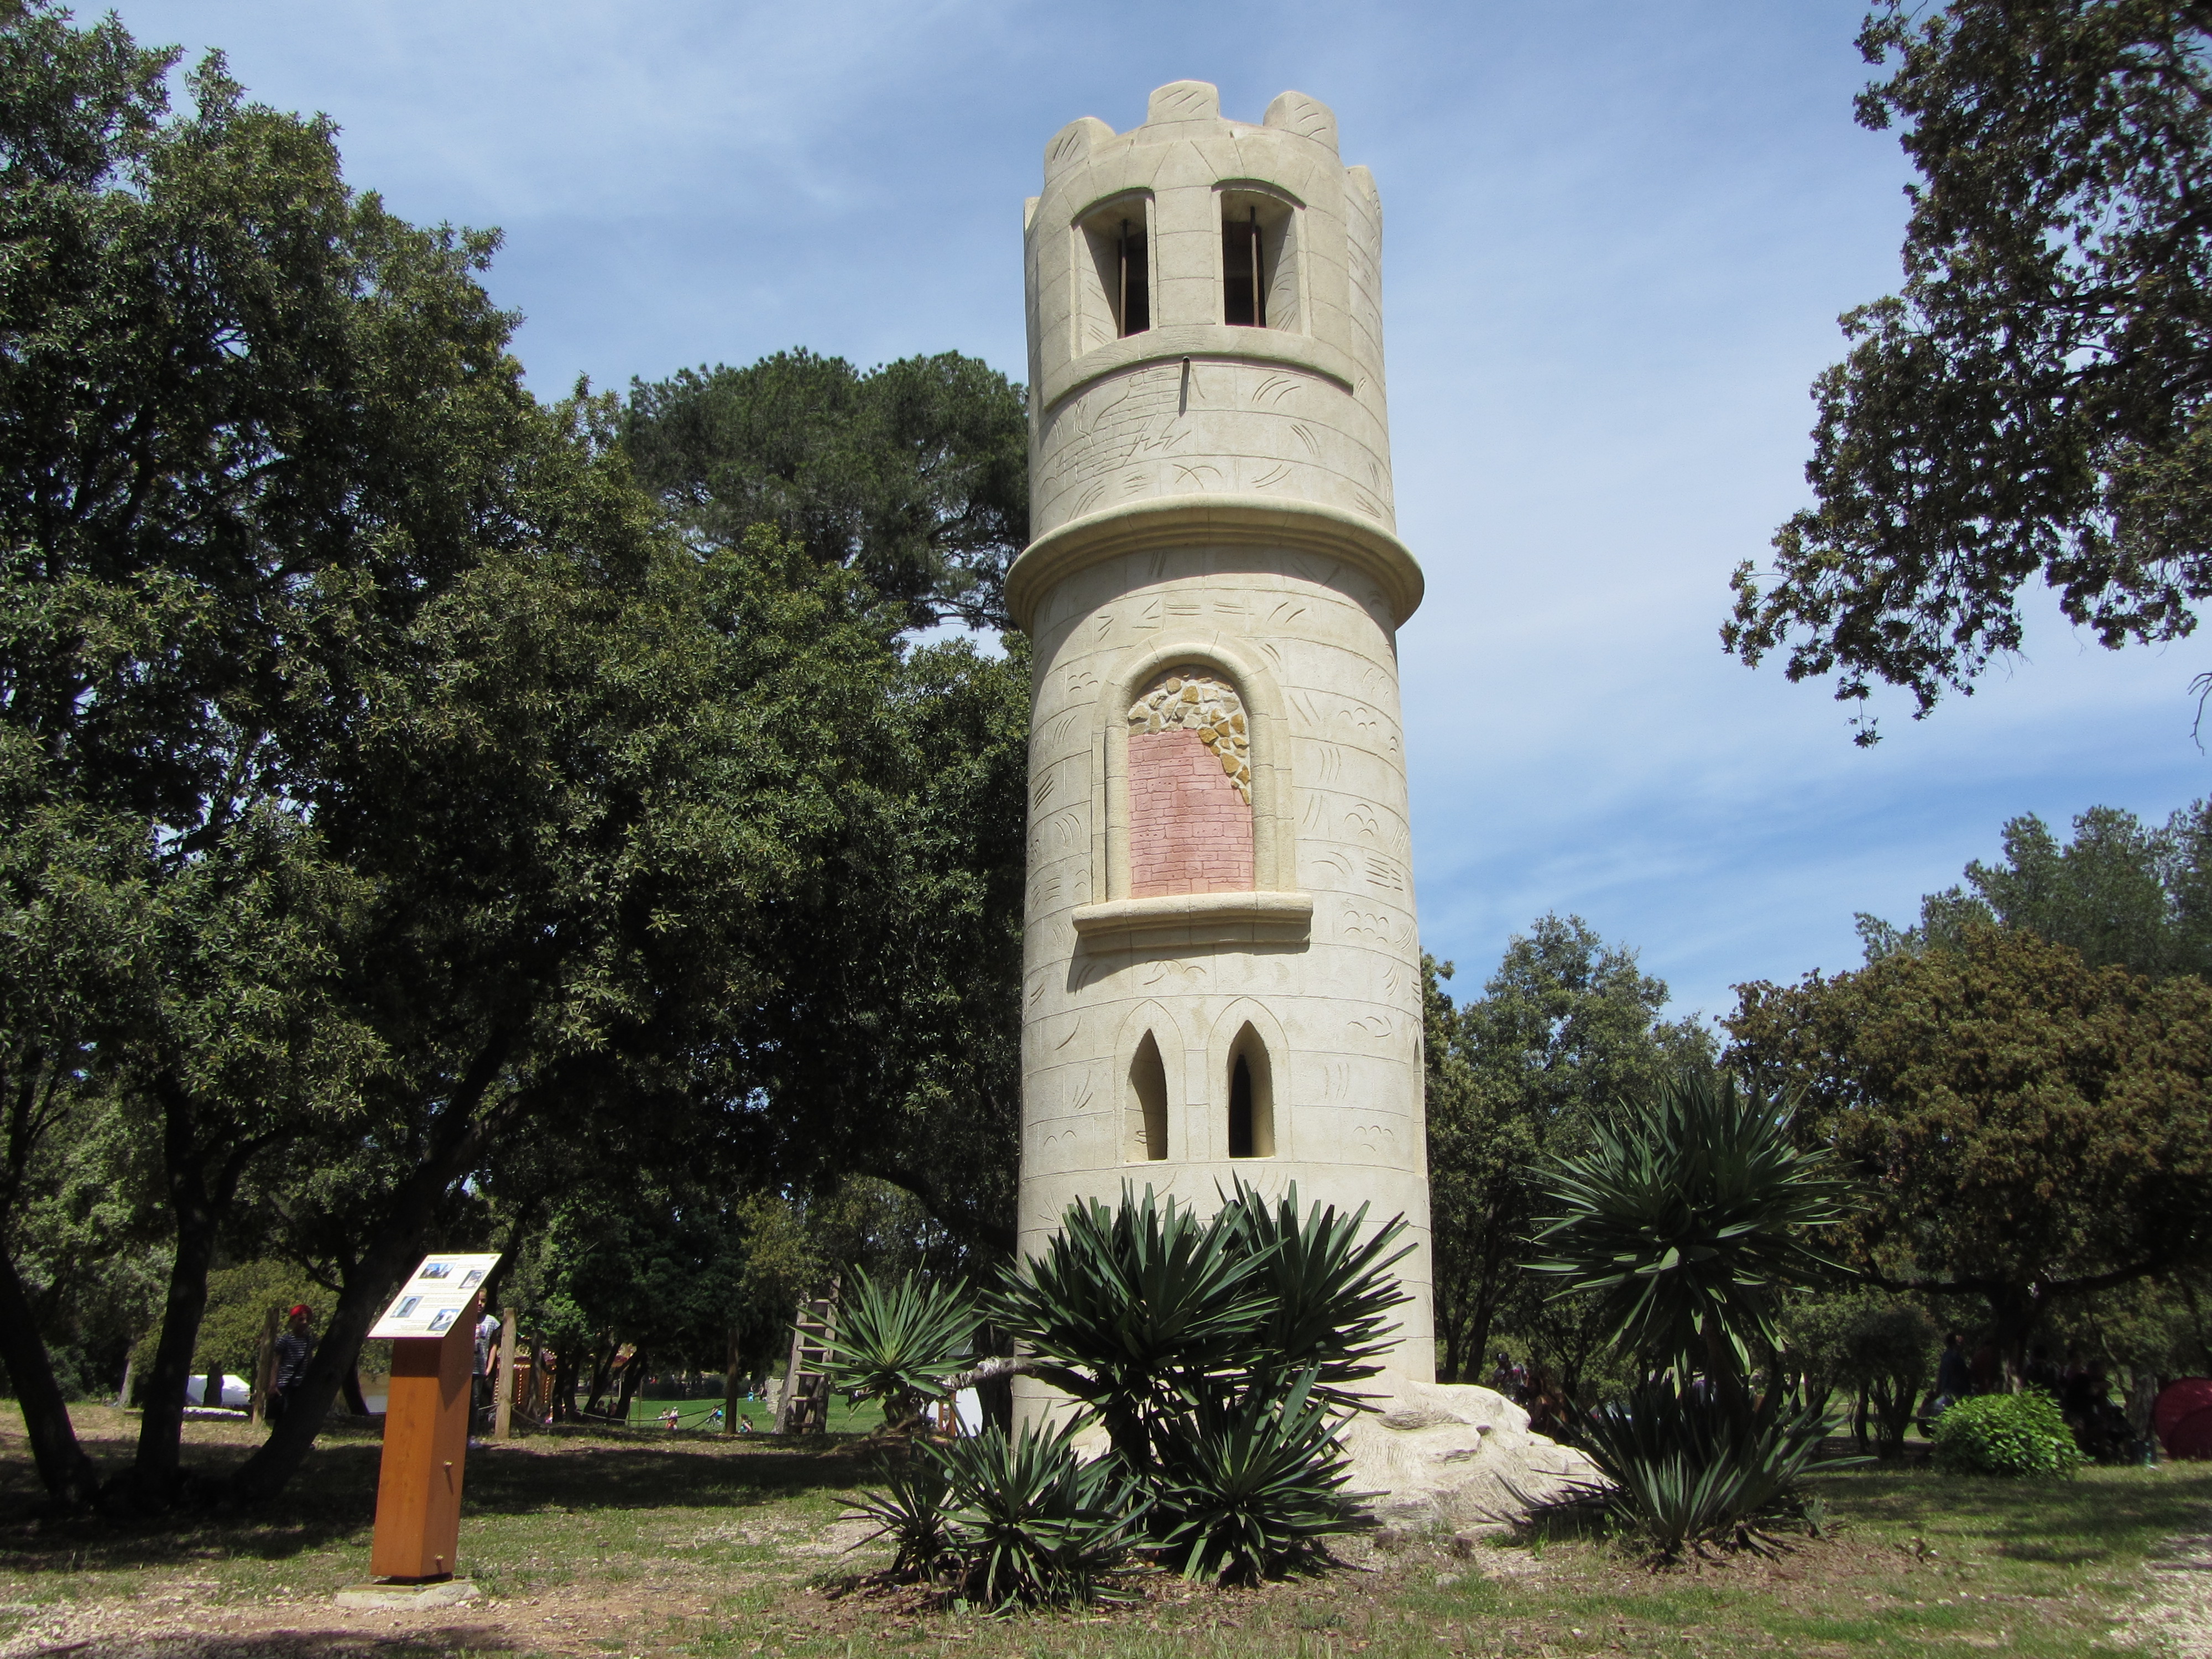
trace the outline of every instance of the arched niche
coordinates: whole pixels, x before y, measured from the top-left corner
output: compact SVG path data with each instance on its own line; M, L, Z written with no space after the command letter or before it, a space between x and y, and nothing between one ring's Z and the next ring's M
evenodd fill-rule
M1139 1039L1127 1066L1122 1158L1128 1163L1165 1161L1169 1154L1170 1108L1164 1062L1156 1035L1148 1029Z
M1252 889L1262 892L1290 892L1296 888L1288 732L1279 694L1270 675L1255 663L1212 640L1158 645L1126 659L1105 689L1100 706L1104 750L1105 840L1103 893L1094 887L1094 900L1115 901L1133 898L1131 848L1133 824L1130 767L1131 710L1177 669L1190 669L1233 691L1245 720L1242 750L1236 750L1241 789L1250 814Z
M1182 663L1160 672L1127 708L1130 895L1138 899L1182 895L1252 891L1255 889L1249 712L1237 684L1207 664Z
M1151 1164L1182 1160L1189 1155L1183 1143L1188 1139L1185 1037L1176 1018L1158 1001L1147 1000L1125 1015L1114 1047L1122 1098L1118 1137L1121 1161L1125 1164Z
M1277 1155L1273 1068L1267 1045L1253 1024L1246 1022L1230 1043L1226 1095L1225 1150L1232 1160L1273 1158Z

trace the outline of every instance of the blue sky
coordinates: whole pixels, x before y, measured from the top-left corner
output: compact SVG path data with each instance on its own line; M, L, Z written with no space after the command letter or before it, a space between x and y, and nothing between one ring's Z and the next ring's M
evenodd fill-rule
M1920 725L1893 698L1877 749L1858 750L1827 690L1746 670L1717 647L1729 573L1803 500L1811 378L1839 353L1837 313L1894 288L1906 168L1893 138L1852 125L1860 0L1717 0L1668 8L1624 0L1441 5L904 3L356 0L126 0L118 9L141 39L221 48L255 96L338 121L350 177L410 218L504 228L492 291L526 316L517 346L541 395L803 345L866 363L950 348L1023 373L1019 222L1048 137L1078 114L1134 125L1152 86L1186 76L1218 83L1225 114L1253 120L1286 87L1334 106L1347 159L1373 167L1386 204L1386 319L1400 531L1427 568L1430 596L1401 636L1423 939L1474 990L1516 931L1547 909L1578 913L1673 986L1676 1012L1727 1010L1735 981L1855 965L1854 910L1905 918L2027 810L2058 823L2099 802L2159 817L2206 792L2212 766L2191 742L2188 679L2212 662L2212 642L2112 654L2074 633L2039 599L2024 655Z

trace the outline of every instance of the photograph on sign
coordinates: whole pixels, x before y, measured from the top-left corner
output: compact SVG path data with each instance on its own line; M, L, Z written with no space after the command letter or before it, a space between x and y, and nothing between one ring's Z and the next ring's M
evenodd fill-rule
M500 1258L496 1253L440 1253L426 1257L410 1277L368 1334L373 1340L435 1337L443 1336L463 1315L471 1297L481 1288Z

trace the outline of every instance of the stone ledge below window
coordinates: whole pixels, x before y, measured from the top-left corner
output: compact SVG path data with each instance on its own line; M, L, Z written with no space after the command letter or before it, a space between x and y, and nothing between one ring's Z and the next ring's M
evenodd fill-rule
M1310 937L1313 900L1304 892L1245 891L1172 895L1079 905L1072 915L1078 938L1091 948L1143 948L1219 944L1305 944Z

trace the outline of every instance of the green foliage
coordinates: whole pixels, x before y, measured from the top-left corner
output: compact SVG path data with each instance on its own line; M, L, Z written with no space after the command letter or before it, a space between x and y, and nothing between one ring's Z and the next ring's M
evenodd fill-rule
M1776 1285L1819 1278L1833 1266L1803 1237L1807 1230L1831 1226L1842 1218L1848 1187L1823 1153L1802 1152L1791 1139L1793 1108L1701 1068L1663 1083L1649 1107L1626 1106L1616 1120L1597 1126L1591 1150L1548 1164L1544 1178L1553 1210L1534 1241L1555 1254L1533 1268L1565 1278L1567 1290L1598 1292L1619 1340L1686 1379L1694 1369L1713 1375L1748 1370L1752 1345L1775 1346Z
M1152 1539L1166 1560L1191 1578L1220 1582L1254 1583L1313 1551L1319 1540L1372 1524L1348 1504L1342 1489L1349 1474L1328 1398L1315 1387L1316 1372L1310 1368L1282 1392L1253 1388L1239 1400L1212 1393L1190 1414L1164 1419L1156 1428L1150 1480Z
M1259 1264L1253 1285L1261 1298L1259 1321L1249 1337L1248 1376L1271 1395L1289 1385L1332 1407L1352 1407L1358 1397L1344 1386L1376 1376L1395 1336L1389 1314L1409 1300L1388 1270L1413 1249L1397 1243L1406 1229L1399 1220L1362 1237L1368 1206L1345 1216L1318 1205L1302 1214L1295 1182L1272 1204L1258 1189L1238 1182L1214 1224L1229 1235L1232 1254Z
M1791 1308L1782 1321L1785 1353L1824 1394L1840 1385L1864 1389L1881 1438L1889 1448L1900 1449L1917 1401L1929 1381L1940 1335L1934 1318L1918 1301L1863 1291L1812 1297Z
M1004 627L1004 572L1028 540L1027 412L1024 389L979 361L951 353L902 360L867 372L804 350L777 353L746 368L686 370L661 383L634 382L620 429L641 481L661 500L689 538L700 546L734 545L755 525L772 526L825 565L849 566L915 626L957 615L973 626Z
M1547 1304L1519 1267L1540 1198L1534 1175L1544 1157L1587 1146L1593 1123L1618 1099L1643 1097L1674 1071L1712 1059L1713 1038L1693 1017L1670 1023L1660 1017L1669 996L1665 982L1641 972L1632 950L1607 945L1580 918L1546 915L1513 939L1480 996L1455 1010L1440 983L1452 970L1431 963L1425 989L1425 1085L1436 1316L1446 1374L1480 1381L1494 1322L1504 1318L1572 1393L1592 1355L1563 1304Z
M1074 1443L1082 1423L1072 1419L1054 1429L1034 1429L1025 1423L1012 1438L994 1424L981 1434L943 1443L919 1442L918 1451L941 1473L945 1484L947 1534L966 1564L963 1587L968 1597L997 1611L1024 1604L1081 1604L1095 1598L1102 1578L1121 1562L1144 1518L1145 1504L1127 1492L1121 1467L1112 1458L1083 1459Z
M1936 1467L1948 1473L2016 1476L2047 1476L2069 1474L2085 1461L2054 1400L2041 1389L2030 1388L2018 1393L1978 1395L1955 1402L1936 1419L1933 1431Z
M1035 1354L1030 1370L1097 1411L1121 1459L1133 1472L1148 1468L1162 1425L1200 1407L1227 1378L1255 1392L1279 1395L1296 1371L1313 1367L1326 1400L1345 1401L1335 1386L1371 1375L1386 1345L1384 1316L1406 1299L1387 1273L1412 1247L1394 1248L1406 1226L1398 1217L1361 1242L1366 1206L1346 1218L1317 1204L1301 1215L1295 1183L1276 1206L1240 1182L1209 1221L1173 1199L1158 1203L1149 1187L1139 1199L1127 1184L1116 1208L1095 1200L1072 1204L1058 1234L992 1297L991 1317Z
M952 1487L945 1462L918 1450L898 1464L884 1468L882 1491L865 1491L848 1498L855 1516L875 1521L878 1528L860 1542L888 1537L896 1547L891 1572L901 1577L931 1578L959 1569L959 1535L948 1516Z
M2126 810L2095 806L2075 817L2072 842L2062 845L2038 816L2022 814L2002 827L2003 861L1993 866L1975 860L1966 867L1966 885L1923 897L1920 924L1902 929L1864 914L1857 920L1869 963L1898 951L1917 952L1937 945L1958 950L1972 927L1993 923L2074 948L2091 967L2115 964L2155 979L2186 972L2212 977L2212 803L2200 801L2172 813L2164 827L2147 826Z
M1071 1204L1058 1232L990 1299L989 1316L1034 1353L1031 1372L1098 1411L1118 1453L1132 1469L1149 1463L1152 1424L1188 1407L1206 1376L1237 1370L1251 1356L1254 1337L1268 1310L1256 1259L1237 1249L1237 1232L1218 1218L1208 1222L1171 1197L1161 1204L1148 1186L1139 1199L1125 1182L1121 1202L1112 1209L1096 1199Z
M1802 1513L1793 1490L1829 1430L1824 1399L1802 1408L1788 1404L1778 1389L1749 1408L1717 1393L1702 1397L1662 1384L1647 1384L1597 1411L1584 1427L1580 1443L1613 1486L1601 1500L1617 1521L1647 1543L1661 1559L1674 1559L1686 1549L1708 1541L1759 1548L1765 1526Z
M226 1373L253 1379L253 1367L268 1311L304 1303L321 1313L328 1303L328 1292L291 1263L264 1259L214 1271L209 1276L207 1309L202 1321L193 1360L193 1374ZM155 1334L150 1329L137 1352L141 1370L149 1361Z
M1358 1406L1345 1386L1374 1375L1393 1334L1387 1316L1407 1299L1388 1272L1405 1254L1402 1217L1365 1236L1365 1207L1347 1217L1317 1204L1302 1213L1295 1186L1274 1202L1239 1182L1213 1218L1127 1187L1114 1209L1095 1200L1070 1206L1059 1234L985 1300L989 1316L1030 1350L1021 1366L1084 1403L1054 1433L920 1444L950 1482L945 1547L964 1562L975 1594L990 1603L1087 1597L1098 1574L1148 1522L1149 1542L1194 1578L1250 1582L1314 1552L1322 1539L1363 1525L1342 1494L1344 1456L1334 1436L1341 1413ZM973 1321L963 1292L862 1282L838 1373L884 1391L940 1392L954 1340ZM854 1500L919 1560L939 1540L910 1510L916 1492L902 1489ZM1073 1437L1095 1420L1106 1426L1112 1454L1079 1468Z
M945 1380L967 1363L977 1329L979 1311L964 1283L946 1284L904 1274L880 1285L863 1270L857 1270L842 1300L829 1373L834 1386L860 1397L881 1401L886 1428L902 1429L915 1425L923 1401L946 1396Z
M2090 969L2075 951L2020 930L1970 927L1954 945L1887 956L1859 970L1783 987L1760 982L1741 987L1730 1059L1802 1091L1804 1129L1861 1176L1867 1201L1841 1231L1841 1253L1895 1287L1985 1298L2002 1346L2017 1357L2033 1325L2055 1301L2097 1291L2198 1259L2207 1232L2203 1194L2212 1174L2212 1121L2203 1104L2212 1033L2212 990L2190 975L2154 983L2116 968Z
M2019 587L2040 574L2070 620L2110 647L2188 635L2212 577L2202 530L2212 497L2212 432L2201 370L2200 320L2209 303L2200 209L2212 159L2212 58L2202 9L2170 0L1954 0L1937 9L1887 0L1867 18L1860 50L1893 72L1860 95L1857 118L1874 130L1901 123L1903 148L1921 173L1905 235L1904 291L1845 314L1850 355L1815 382L1820 412L1808 475L1819 501L1781 527L1772 575L1741 567L1724 642L1749 665L1786 645L1791 680L1837 672L1838 697L1863 701L1875 678L1910 690L1924 714L1946 685L1966 689L1991 659L2020 648Z

